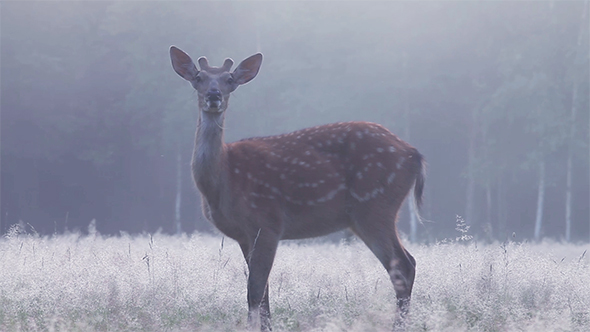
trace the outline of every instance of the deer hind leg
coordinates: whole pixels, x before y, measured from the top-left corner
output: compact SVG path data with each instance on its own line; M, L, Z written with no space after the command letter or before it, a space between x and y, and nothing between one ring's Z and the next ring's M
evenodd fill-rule
M398 312L396 319L396 326L403 324L404 320L408 313L410 304L410 299L415 276L415 260L402 245L398 237L395 225L395 215L391 216L388 212L386 216L374 212L365 214L361 219L357 217L351 228L363 241L375 255L387 271L396 293ZM371 208L364 211L378 211L379 209Z
M247 297L249 310L248 315L248 324L250 330L271 331L271 318L269 304L268 279L273 263L278 243L278 238L269 234L264 234L262 230L250 244L240 244L244 256L248 265L249 271L248 281L247 285L248 293Z

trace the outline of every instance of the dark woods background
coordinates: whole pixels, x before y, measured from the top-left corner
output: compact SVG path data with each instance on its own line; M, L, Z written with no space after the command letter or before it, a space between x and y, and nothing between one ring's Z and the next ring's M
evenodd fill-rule
M341 2L2 2L1 8L1 233L20 220L44 235L85 228L94 218L99 233L177 231L177 221L183 232L211 229L201 216L199 199L190 177L190 162L196 119L196 97L190 85L176 75L171 67L167 48L173 43L196 58L204 54L214 66L230 56L237 62L260 50L266 56L258 78L234 93L227 116L226 141L248 137L275 134L335 121L364 120L381 123L419 149L429 162L423 223L411 237L421 242L456 236L456 215L462 215L479 238L504 240L515 232L517 239L546 237L576 241L589 241L589 142L588 4L582 1L503 2ZM409 234L408 212L405 207L400 217L400 229ZM566 221L571 221L571 233L566 233Z

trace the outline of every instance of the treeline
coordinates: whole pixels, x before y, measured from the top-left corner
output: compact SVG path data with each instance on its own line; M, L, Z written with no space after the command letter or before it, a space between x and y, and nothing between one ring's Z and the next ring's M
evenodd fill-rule
M1 8L1 233L19 221L44 234L85 228L93 218L100 233L210 230L200 214L200 203L190 177L190 161L197 115L196 94L172 71L167 48L174 44L196 57L205 55L213 65L220 65L226 56L238 61L260 50L265 56L260 74L255 81L235 91L226 120L226 140L280 133L324 123L353 120L379 121L423 152L429 164L423 217L427 219L412 232L406 208L400 216L400 227L415 241L432 241L456 235L457 214L471 226L470 232L482 239L537 238L547 237L577 241L590 239L589 69L588 50L589 29L587 1L520 2L302 2L4 2Z

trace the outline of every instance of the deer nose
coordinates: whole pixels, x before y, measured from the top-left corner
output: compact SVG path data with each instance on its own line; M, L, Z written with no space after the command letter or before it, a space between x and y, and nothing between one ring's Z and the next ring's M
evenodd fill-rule
M222 95L220 90L215 88L211 89L207 92L207 99L210 101L219 101L222 99Z

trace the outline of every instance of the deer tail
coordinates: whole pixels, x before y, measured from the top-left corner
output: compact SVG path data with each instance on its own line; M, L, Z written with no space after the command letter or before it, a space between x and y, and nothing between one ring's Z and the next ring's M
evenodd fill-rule
M416 165L415 173L416 171L416 177L414 187L414 197L417 211L421 208L423 196L423 190L425 182L426 167L426 163L423 157L420 153L416 151L413 155L414 161Z

